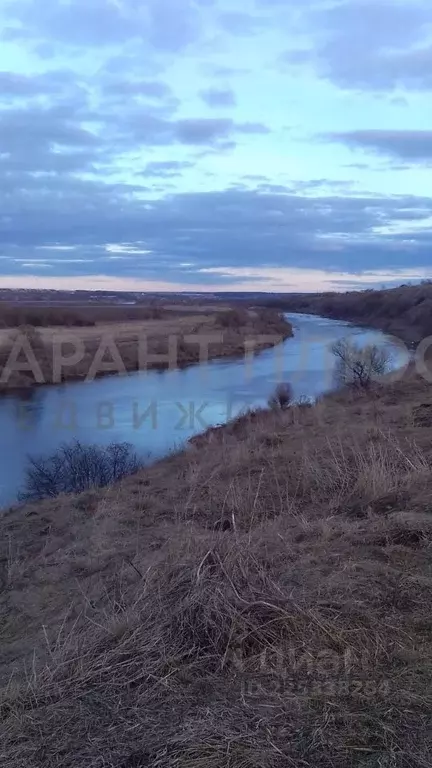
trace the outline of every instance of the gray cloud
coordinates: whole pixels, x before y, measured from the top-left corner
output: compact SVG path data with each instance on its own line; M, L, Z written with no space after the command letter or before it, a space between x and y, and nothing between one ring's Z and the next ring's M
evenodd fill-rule
M28 174L39 174L35 179L40 187L44 186L43 176L60 173L70 173L94 171L96 158L94 151L75 149L59 152L53 152L47 148L28 149L12 153L3 152L0 158L0 173L3 185L7 187L9 183L28 186L32 186L32 177ZM27 174L28 178L24 179L21 174Z
M30 99L33 97L59 95L71 88L75 88L76 85L67 71L61 70L47 72L40 75L24 75L9 71L0 71L0 97Z
M303 193L308 191L315 192L324 188L329 188L335 191L348 191L354 186L354 182L346 180L337 180L333 179L331 180L322 178L320 179L313 179L305 181L301 181L297 180L290 183L290 189Z
M421 162L432 161L432 130L371 130L357 130L342 132L335 132L327 134L327 138L344 143L350 146L374 151L381 154L408 161Z
M249 69L241 67L233 67L224 65L220 65L206 62L201 65L200 68L204 75L216 78L218 79L223 78L229 78L241 75L247 74L249 71Z
M421 90L432 88L432 7L427 0L413 0L408 3L395 3L388 0L343 0L328 6L319 4L303 14L303 32L311 38L311 43L299 49L290 49L283 54L281 62L291 65L312 65L319 75L332 81L343 88L356 88L383 91L398 87Z
M210 4L209 0L182 0L182 4L175 0L147 0L138 3L134 0L124 0L120 3L110 2L106 0L73 0L73 2L61 3L56 0L45 0L44 4L36 0L20 0L20 3L10 2L4 7L9 19L9 23L4 30L2 36L6 40L30 40L41 42L48 38L69 46L81 46L104 47L123 44L127 41L144 37L154 48L164 51L180 51L192 42L199 38L202 28L201 10Z
M371 166L367 163L363 162L355 162L351 163L347 163L342 167L359 170L370 170Z
M31 146L46 145L57 145L63 147L95 147L98 143L97 137L90 131L77 122L69 107L53 106L53 107L26 109L6 109L1 112L0 135L0 144L4 152L13 152L22 148L26 140Z
M199 118L197 119L185 119L177 121L174 125L174 134L179 141L186 144L204 144L216 142L220 140L229 139L235 129L235 125L232 120L220 118Z
M154 80L129 80L123 79L121 80L114 80L108 83L104 88L105 93L117 95L136 95L158 100L168 98L172 96L172 91L168 84L162 81Z
M202 268L244 266L246 253L248 266L260 266L270 260L274 266L330 267L336 270L390 268L405 267L408 248L411 262L417 266L430 266L431 231L411 232L409 219L426 220L430 210L430 199L399 196L388 198L331 194L318 197L285 191L283 187L266 191L234 189L218 192L175 194L162 198L145 200L142 188L129 184L117 184L56 176L47 179L43 189L36 182L30 187L1 188L0 195L2 253L9 256L2 260L2 274L22 273L22 258L27 264L35 256L40 259L39 245L74 246L74 252L56 253L56 272L67 275L101 274L146 277L159 276L162 264L167 279L205 281L207 273L198 272ZM112 260L104 245L113 242L143 243L142 250L150 250L152 254L129 253ZM179 265L186 262L195 264L187 276ZM392 228L397 222L399 234L391 234ZM51 259L44 253L43 263L51 263ZM223 280L217 274L213 280Z
M248 36L258 32L262 27L266 20L264 17L238 11L227 11L219 15L219 22L223 29L234 35L241 36Z
M234 123L234 130L240 133L249 134L260 134L262 135L269 134L271 131L267 126L261 123L251 122L244 123Z
M170 179L181 175L208 155L228 150L249 136L266 135L270 129L262 123L236 121L223 116L185 118L177 109L179 103L164 79L164 71L189 44L197 41L200 54L207 56L212 51L210 38L201 41L203 19L213 0L103 0L63 2L31 0L9 1L9 26L3 38L21 40L33 51L58 52L46 46L46 39L54 40L69 57L89 52L97 71L80 75L59 69L29 76L0 72L0 241L3 273L21 273L25 264L67 275L99 274L160 277L161 266L169 279L209 280L197 270L217 266L272 265L349 269L405 266L409 249L411 264L430 265L431 232L410 229L410 220L420 222L429 216L431 200L411 197L350 196L349 182L320 179L282 184L280 180L252 174L242 179L250 184L222 191L182 194L167 191ZM239 12L212 16L234 35L253 34L264 21L257 15L271 4L281 15L294 10L313 36L310 50L287 55L314 64L322 75L345 87L383 88L402 80L402 71L408 73L406 83L425 83L430 71L420 72L429 63L427 42L419 44L425 17L418 2L393 12L379 0L377 11L368 0L359 5L359 0L303 3L298 0L256 0L257 13L251 17ZM429 160L432 154L430 132L344 131L323 137L408 162ZM249 70L208 63L199 65L201 73L217 79L200 93L210 107L230 107L236 103L226 79ZM105 247L109 242L142 243L142 250L115 253ZM55 255L50 251L40 260L40 246L59 245ZM392 63L380 68L380 62L393 56ZM189 275L179 265L192 263Z
M257 189L265 193L269 193L276 194L280 193L282 194L286 194L291 190L285 185L267 182L259 183Z
M108 3L103 0L95 0L91 3L87 3L83 0L76 0L72 3L57 3L50 0L40 5L36 0L23 0L19 3L10 3L7 7L11 24L3 31L3 38L7 40L49 38L71 45L84 45L107 46L137 35L137 28L134 29L133 19L122 13L119 7L114 3Z
M247 174L242 177L244 181L263 182L270 182L269 178L263 175L259 174Z
M231 107L236 105L236 98L232 89L228 88L210 88L200 92L201 97L206 104L211 107Z
M165 177L177 177L182 175L182 171L190 168L194 166L194 163L189 161L154 161L147 164L144 171L139 174L144 176Z
M145 79L154 78L160 76L165 69L163 60L153 55L154 51L148 51L139 40L134 40L118 48L114 48L114 54L110 51L104 52L104 60L97 74L103 81L112 78L117 79L121 76L123 80L129 79L138 80L143 80L143 72L145 72Z
M144 144L164 146L177 143L194 146L208 145L215 147L223 147L232 146L236 136L243 134L266 134L270 130L265 126L258 123L237 123L231 119L225 118L188 118L176 120L166 120L145 112L134 114L129 120L129 131L124 134Z
M269 129L258 123L240 123L224 118L172 119L178 103L165 81L147 79L124 81L104 73L99 88L87 89L86 81L77 83L73 73L66 70L56 70L37 75L22 76L7 72L0 73L0 94L9 94L7 99L0 108L0 171L5 187L26 186L31 189L35 179L44 190L47 177L55 173L72 174L104 171L106 176L115 169L115 162L124 152L139 151L141 147L162 146L181 144L200 147L201 151L222 151L232 148L240 135L265 133ZM133 99L134 95L144 96L144 101ZM11 101L11 96L17 96L20 101ZM120 110L116 95L123 105Z
M44 174L83 171L91 170L95 163L102 162L108 158L108 149L94 132L83 126L81 119L91 116L85 109L85 103L79 98L74 102L42 107L37 104L30 106L11 107L0 110L0 171L4 184L16 181L14 174L18 172L18 183L22 173L33 173Z
M284 23L305 41L302 48L285 51L281 60L289 65L309 63L322 76L346 88L366 88L376 90L387 90L397 86L418 89L432 88L432 7L428 0L412 0L408 3L384 0L314 0L308 3L297 0L256 0L254 9L248 12L224 5L222 12L217 13L217 2L213 0L124 0L118 2L106 0L74 0L70 2L27 0L10 0L4 4L3 13L8 21L1 36L5 40L21 40L31 45L43 56L55 55L58 45L72 47L114 48L125 57L132 46L136 59L150 63L153 52L177 53L204 39L208 9L216 10L215 18L224 31L236 35L252 35L269 26ZM217 77L228 67L209 64Z
M155 116L166 118L172 116L180 106L180 102L168 84L162 80L136 79L131 75L120 78L108 74L101 78L99 87L101 98L107 108L114 107L116 115L121 108L120 121L129 114L133 114L134 110L140 109L139 104L146 103L148 111Z

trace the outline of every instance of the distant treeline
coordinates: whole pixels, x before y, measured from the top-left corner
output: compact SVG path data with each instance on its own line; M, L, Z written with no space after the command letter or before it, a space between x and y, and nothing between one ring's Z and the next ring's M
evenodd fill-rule
M302 294L263 298L259 304L288 311L317 314L381 329L397 336L405 341L417 343L422 339L432 334L432 281L425 281L418 285L404 285L391 289L354 291L345 293L330 292L318 294Z
M170 315L159 306L126 306L122 305L75 307L30 305L18 304L14 305L0 302L0 328L14 328L24 325L28 325L36 327L63 326L69 327L94 326L100 323L158 319Z

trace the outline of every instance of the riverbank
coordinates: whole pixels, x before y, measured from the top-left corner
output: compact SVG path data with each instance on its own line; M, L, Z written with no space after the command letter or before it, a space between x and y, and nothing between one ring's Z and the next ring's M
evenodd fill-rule
M82 327L67 327L37 328L29 326L1 331L0 343L0 394L29 389L33 387L48 384L92 379L111 374L123 374L139 370L160 370L180 368L208 359L233 358L245 355L247 348L254 354L275 345L292 336L292 326L278 311L265 309L253 311L233 308L197 314L170 313L157 319L142 321L125 321Z
M75 439L85 444L106 445L110 442L130 442L145 462L159 459L186 442L192 436L211 426L224 423L246 409L265 406L279 381L290 382L295 398L316 398L332 387L334 380L330 346L339 339L350 333L362 345L387 342L382 334L354 328L348 324L307 315L288 318L295 328L294 337L249 359L242 355L184 367L176 370L135 372L122 376L102 376L92 381L66 381L60 386L45 386L0 399L0 451L3 457L0 467L0 508L13 503L24 484L30 455L50 455L63 444ZM396 348L393 361L399 360Z
M302 766L362 767L377 765L422 768L429 763L432 653L431 643L432 529L430 514L432 448L430 442L432 395L429 385L410 370L402 382L377 388L372 397L344 392L322 398L316 406L301 405L285 412L257 411L201 442L146 469L113 488L16 508L0 519L0 544L4 579L0 596L2 635L0 756L10 768L43 764L48 768L103 764L117 766L234 768Z
M264 297L259 304L280 309L287 312L303 312L326 316L330 318L348 321L365 327L374 328L395 336L409 345L416 345L427 337L432 336L432 281L426 281L419 285L406 285L391 289L354 291L343 293L331 292L312 294L293 294L274 298Z

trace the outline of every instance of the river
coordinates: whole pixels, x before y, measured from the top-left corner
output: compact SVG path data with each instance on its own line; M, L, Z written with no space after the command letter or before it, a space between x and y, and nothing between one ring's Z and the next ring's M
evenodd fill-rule
M359 344L374 343L392 346L394 367L404 362L400 351L383 333L356 327L344 322L308 315L287 315L294 328L294 336L277 347L266 350L252 359L218 360L180 370L137 372L124 376L110 376L90 382L79 382L36 388L26 397L7 396L0 399L0 507L13 503L23 482L28 455L48 454L62 443L77 439L85 443L131 442L143 458L158 458L181 446L191 435L204 431L207 427L222 423L247 408L266 404L278 381L290 381L296 397L313 398L331 388L333 359L328 349L335 340L347 336L354 336Z

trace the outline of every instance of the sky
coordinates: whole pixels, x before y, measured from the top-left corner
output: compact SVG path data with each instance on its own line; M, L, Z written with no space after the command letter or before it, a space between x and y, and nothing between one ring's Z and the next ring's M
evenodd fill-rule
M2 0L0 7L0 287L169 291L312 291L389 286L432 278L432 5L430 0L31 0Z

